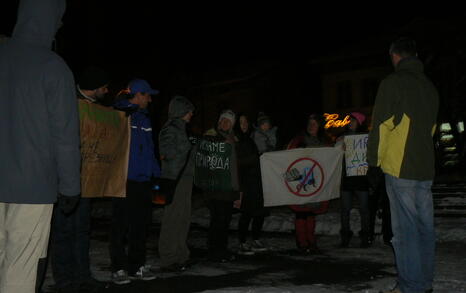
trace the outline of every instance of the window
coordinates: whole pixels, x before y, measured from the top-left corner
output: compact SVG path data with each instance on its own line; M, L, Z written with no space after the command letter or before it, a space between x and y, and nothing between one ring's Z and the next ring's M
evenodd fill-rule
M449 133L452 129L450 123L442 123L440 126L440 132L444 132Z
M457 127L458 133L463 133L464 131L464 123L465 122L461 121L457 123Z

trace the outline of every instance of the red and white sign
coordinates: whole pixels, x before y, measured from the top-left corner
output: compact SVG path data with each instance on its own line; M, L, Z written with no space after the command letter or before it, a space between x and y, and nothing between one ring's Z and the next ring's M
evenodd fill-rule
M261 169L265 206L273 206L303 204L328 200L339 197L342 166L343 151L339 148L327 147L319 148L306 148L266 153L261 156Z
M304 157L306 158L300 158L291 163L287 170L287 174L295 170L302 170L297 180L285 180L285 183L289 191L298 196L311 196L317 193L322 187L324 179L324 172L322 168L318 162L314 159Z

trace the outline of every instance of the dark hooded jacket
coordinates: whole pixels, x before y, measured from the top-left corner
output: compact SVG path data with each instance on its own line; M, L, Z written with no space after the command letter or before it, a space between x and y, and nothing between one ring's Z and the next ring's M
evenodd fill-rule
M268 210L264 208L264 204L262 187L259 154L259 152L255 143L251 137L250 132L243 133L239 126L236 133L238 140L236 147L238 162L238 170L241 189L243 193L241 204L241 211L245 212L253 216L267 216ZM238 115L239 118L242 115Z
M22 0L19 5L17 22L11 39L0 45L0 100L3 105L0 109L0 116L2 120L0 124L0 151L3 155L0 167L0 201L24 204L50 204L56 201L58 192L71 197L80 193L80 182L79 121L74 79L72 74L65 62L51 50L51 45L65 9L65 0Z
M379 166L387 174L400 178L414 180L433 180L435 171L435 165L433 135L435 131L439 101L439 96L436 88L424 73L424 67L421 61L415 57L403 58L395 68L395 72L391 74L382 81L378 90L372 116L372 128L369 134L367 149L367 161L370 166Z
M181 96L175 96L171 101L169 105L168 120L162 128L159 135L159 143L160 155L162 159L162 178L176 179L184 167L192 146L191 142L189 141L186 129L186 121L181 118L194 109L194 105L186 98ZM185 168L184 175L187 176L192 176L194 166L192 160L190 160Z

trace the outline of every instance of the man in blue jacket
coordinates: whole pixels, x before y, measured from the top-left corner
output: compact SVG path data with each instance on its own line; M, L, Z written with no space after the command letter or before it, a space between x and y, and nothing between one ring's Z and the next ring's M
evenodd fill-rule
M46 267L45 259L48 243L53 205L58 199L61 210L65 213L71 212L79 200L80 188L80 178L79 123L74 78L66 63L51 50L52 41L60 25L60 21L65 9L65 0L22 0L19 5L17 22L11 39L0 45L0 101L3 106L0 109L0 151L3 155L0 167L0 293L31 293L37 290L41 276Z
M151 220L152 197L151 192L151 178L160 177L160 168L155 156L151 122L149 118L147 108L152 96L159 92L151 88L147 81L140 79L135 79L129 84L127 97L118 101L114 106L117 109L124 111L131 116L131 133L126 198L114 198L110 248L112 267L112 281L116 284L128 284L132 279L151 280L155 278L146 265L146 237L148 225ZM125 250L125 239L128 239L128 254Z

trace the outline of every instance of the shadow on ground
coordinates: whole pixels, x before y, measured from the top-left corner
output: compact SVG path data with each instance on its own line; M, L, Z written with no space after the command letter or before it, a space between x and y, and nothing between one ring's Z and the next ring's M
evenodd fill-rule
M357 259L348 259L342 260L322 255L311 257L307 259L296 259L290 251L278 251L273 254L258 255L250 257L241 257L229 264L221 264L209 262L204 258L206 251L199 249L194 249L192 253L197 262L191 269L195 270L197 266L210 267L215 268L232 265L239 266L244 265L247 269L236 271L214 276L194 275L189 272L166 276L162 274L158 279L146 282L140 281L122 286L111 285L101 292L123 293L134 292L142 293L147 292L198 292L233 287L246 287L281 286L288 284L297 286L317 284L341 287L341 290L353 291L371 288L367 281L393 275L385 270L389 265Z

